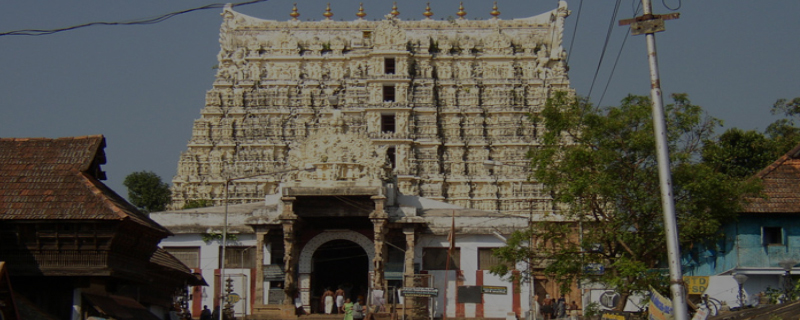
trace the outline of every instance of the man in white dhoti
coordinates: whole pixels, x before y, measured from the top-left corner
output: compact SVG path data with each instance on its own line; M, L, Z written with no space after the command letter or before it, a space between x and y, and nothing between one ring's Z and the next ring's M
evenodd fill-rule
M324 304L324 308L323 309L325 314L332 314L333 307L334 303L334 292L332 291L328 288L326 288L324 294L323 292L322 299Z
M341 286L340 285L335 293L335 298L337 309L339 313L344 313L344 309L343 309L345 297L345 293Z

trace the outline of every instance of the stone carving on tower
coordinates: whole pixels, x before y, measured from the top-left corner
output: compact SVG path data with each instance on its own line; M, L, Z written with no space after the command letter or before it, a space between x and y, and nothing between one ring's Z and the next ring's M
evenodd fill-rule
M485 20L403 20L398 11L376 22L360 18L350 21L300 21L295 10L289 21L263 20L238 13L230 7L223 9L217 74L198 119L194 121L191 139L179 159L177 175L173 178L173 207L180 208L189 200L205 199L221 205L226 178L257 175L261 177L234 181L230 188L230 203L260 202L265 195L276 193L280 182L298 179L313 181L393 181L402 194L419 195L472 208L527 213L529 209L543 214L550 206L540 184L529 180L527 153L537 147L540 129L528 117L539 112L553 90L570 90L562 38L565 17L570 13L563 0L555 10L527 18L507 20L496 17ZM316 166L317 172L272 173L301 168L308 164ZM486 160L500 161L508 165L488 170L483 165Z

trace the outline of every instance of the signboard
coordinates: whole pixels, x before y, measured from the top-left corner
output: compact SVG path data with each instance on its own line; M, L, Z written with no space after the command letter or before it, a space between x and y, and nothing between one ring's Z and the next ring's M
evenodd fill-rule
M628 320L629 318L628 314L620 312L606 311L602 313L601 320Z
M651 295L649 307L649 320L672 320L674 317L672 303L668 298L664 297L651 287L650 289Z
M231 303L229 304L234 304L238 303L241 299L241 297L236 293L230 293L226 298L226 302Z
M482 303L482 286L457 286L457 303L475 303L479 304Z
M709 283L709 276L684 276L683 279L688 294L703 294L707 288Z
M285 277L285 274L283 270L284 266L282 265L273 264L271 265L263 265L263 281L284 281Z
M595 263L589 263L584 266L584 273L589 274L596 275L600 275L604 274L604 266L603 264Z
M434 297L438 296L438 288L422 287L404 287L401 292L402 296L407 297Z
M487 294L507 295L507 287L503 286L482 286L482 293Z

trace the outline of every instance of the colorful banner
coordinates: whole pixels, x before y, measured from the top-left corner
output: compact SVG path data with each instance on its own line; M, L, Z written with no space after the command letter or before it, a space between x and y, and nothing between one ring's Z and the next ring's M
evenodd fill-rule
M649 308L649 320L670 320L674 319L674 315L672 303L669 299L659 294L656 290L651 287L650 289L651 293Z

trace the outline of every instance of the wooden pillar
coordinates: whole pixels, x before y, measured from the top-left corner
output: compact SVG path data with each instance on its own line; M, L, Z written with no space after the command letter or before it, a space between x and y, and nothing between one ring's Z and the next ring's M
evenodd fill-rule
M291 197L282 197L284 208L283 212L279 217L281 221L283 230L285 274L284 287L285 298L284 305L293 305L294 296L297 292L296 267L298 263L299 251L296 245L296 236L298 217L293 211L293 201L297 198Z
M387 248L385 241L385 237L388 230L388 214L385 212L384 207L386 197L382 196L373 196L372 198L375 202L375 211L370 214L370 220L372 221L374 229L374 237L373 241L375 246L375 256L373 260L374 272L373 282L372 285L373 289L386 290L385 271Z

